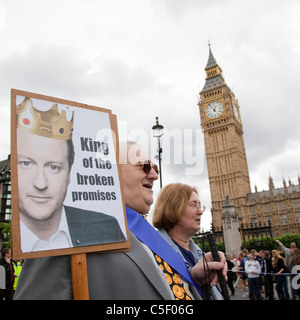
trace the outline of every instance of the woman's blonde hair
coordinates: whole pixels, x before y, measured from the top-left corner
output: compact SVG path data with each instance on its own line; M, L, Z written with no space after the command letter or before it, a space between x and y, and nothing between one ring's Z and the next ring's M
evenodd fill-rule
M167 231L173 228L174 225L178 223L187 204L193 192L195 192L198 196L198 190L194 187L184 184L178 183L174 183L166 186L162 189L156 201L155 207L153 213L153 219L152 219L154 227L160 229L164 229Z
M280 255L278 251L274 249L273 251L272 249L272 254L274 258L274 262L277 263L278 259L280 259L284 260L282 256Z

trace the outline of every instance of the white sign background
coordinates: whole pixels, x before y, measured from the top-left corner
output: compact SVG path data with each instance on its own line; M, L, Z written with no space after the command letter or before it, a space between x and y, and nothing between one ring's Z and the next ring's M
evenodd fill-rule
M119 177L116 160L116 155L114 147L114 138L109 119L109 114L105 112L76 107L69 105L57 104L59 110L66 110L68 121L72 116L72 111L74 111L73 141L75 152L75 159L71 171L70 182L64 204L68 206L102 213L113 216L117 219L123 233L126 238L126 232ZM113 185L101 185L86 183L88 184L78 184L77 174L84 176L91 176L112 177ZM97 153L97 150L82 150L81 138L86 139L88 147L90 142L99 141L108 144L108 154L104 153L102 147ZM109 199L101 200L83 200L83 192L86 197L89 192L96 192L97 194L106 193L115 194ZM50 109L53 103L45 100L32 99L34 106L40 110L45 111ZM111 168L96 168L95 160L100 158L105 164L110 160ZM81 194L81 200L74 201L74 193ZM16 104L20 103L24 100L24 96L17 96ZM90 178L91 183L97 180L94 178ZM89 167L85 167L88 162Z

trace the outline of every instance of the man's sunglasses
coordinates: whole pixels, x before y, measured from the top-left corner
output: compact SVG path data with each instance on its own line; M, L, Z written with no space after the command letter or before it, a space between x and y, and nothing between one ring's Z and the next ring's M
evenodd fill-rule
M153 168L157 175L159 171L158 170L158 166L149 160L148 160L143 163L139 162L137 165L137 166L141 166L143 170L146 174L149 174L152 168Z

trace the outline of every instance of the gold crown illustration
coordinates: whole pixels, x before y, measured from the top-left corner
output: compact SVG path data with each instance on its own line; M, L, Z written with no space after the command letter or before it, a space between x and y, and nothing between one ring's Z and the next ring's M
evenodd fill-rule
M31 99L27 97L16 107L17 111L17 127L25 130L29 132L34 134L56 139L64 140L68 140L72 138L73 125L74 115L74 111L72 114L72 119L69 121L67 121L65 109L59 113L57 104L53 104L51 108L46 111L42 111L38 110L34 107Z

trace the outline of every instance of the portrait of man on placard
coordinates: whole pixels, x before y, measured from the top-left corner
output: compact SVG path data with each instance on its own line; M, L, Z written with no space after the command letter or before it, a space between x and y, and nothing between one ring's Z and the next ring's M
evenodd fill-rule
M39 100L24 97L23 101L16 106L17 120L17 165L19 204L21 252L29 252L60 249L109 243L122 242L127 240L115 216L96 211L99 205L95 205L96 210L87 210L74 206L64 205L70 180L72 167L76 156L73 140L74 120L77 111L72 111L68 120L66 110L59 110L58 105L54 102L49 110L42 111L33 105Z

